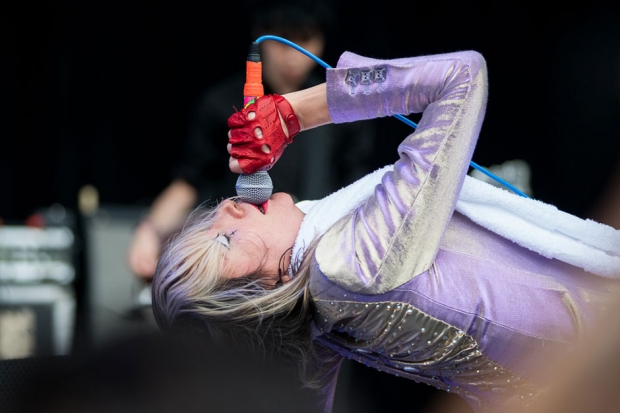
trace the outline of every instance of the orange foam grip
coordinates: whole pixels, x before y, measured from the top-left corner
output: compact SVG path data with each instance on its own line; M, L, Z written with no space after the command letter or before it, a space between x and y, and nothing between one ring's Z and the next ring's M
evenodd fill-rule
M246 61L246 82L244 85L244 96L260 97L264 95L264 89L262 83L262 62L254 62Z

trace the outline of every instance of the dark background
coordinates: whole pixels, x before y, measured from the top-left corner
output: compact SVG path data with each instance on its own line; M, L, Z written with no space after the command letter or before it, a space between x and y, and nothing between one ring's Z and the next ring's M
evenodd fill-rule
M61 1L21 2L3 8L0 19L0 218L20 221L39 208L58 203L75 210L78 189L88 183L98 188L101 204L148 205L168 182L170 170L181 152L189 111L201 91L233 71L241 70L251 40L243 11L235 2L223 2L215 7L209 2L135 1ZM619 153L615 118L618 114L618 14L596 2L557 11L539 2L452 1L412 2L345 0L337 2L338 28L329 42L325 61L334 66L341 51L348 50L373 57L386 58L474 49L484 54L489 68L490 94L487 115L474 161L484 166L510 159L526 158L534 170L534 196L582 216L603 186ZM384 149L377 155L389 162L395 157L395 147L408 128L389 118L381 140Z

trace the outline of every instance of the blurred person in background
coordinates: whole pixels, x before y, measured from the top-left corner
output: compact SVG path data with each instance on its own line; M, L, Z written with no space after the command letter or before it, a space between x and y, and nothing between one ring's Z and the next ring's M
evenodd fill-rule
M199 203L217 201L218 197L235 195L235 185L238 175L230 172L226 161L227 155L223 141L228 130L227 120L236 108L242 108L245 73L241 71L204 91L193 113L184 157L175 169L173 180L153 202L144 218L135 229L128 253L129 268L139 277L149 280L153 275L163 241L180 229L190 211ZM363 124L333 125L318 133L309 131L312 136L296 145L269 173L275 190L289 193L298 199L319 199L372 171L377 164L373 157L375 142L372 122ZM267 34L280 36L297 44L318 57L322 57L336 17L331 2L322 0L264 1L247 1L239 6L250 16L252 40ZM309 87L324 81L324 73L313 60L291 47L268 39L260 44L265 94L273 93L282 94ZM243 67L245 51L240 51L240 71Z

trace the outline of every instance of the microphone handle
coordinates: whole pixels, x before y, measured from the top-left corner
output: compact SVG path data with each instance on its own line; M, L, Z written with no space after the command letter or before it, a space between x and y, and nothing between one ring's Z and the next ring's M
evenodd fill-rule
M244 85L244 100L243 105L245 107L254 100L264 95L264 88L262 82L262 63L260 59L260 55L258 45L256 42L252 42L246 61L246 81Z
M252 174L241 174L237 180L236 191L243 201L255 204L260 204L266 201L270 197L273 187L269 175L266 171L263 171ZM255 100L264 95L264 89L262 83L262 64L260 58L258 43L252 42L246 61L246 81L244 85L244 95L243 106L246 107ZM247 184L252 182L258 183L259 188L252 188L252 185Z

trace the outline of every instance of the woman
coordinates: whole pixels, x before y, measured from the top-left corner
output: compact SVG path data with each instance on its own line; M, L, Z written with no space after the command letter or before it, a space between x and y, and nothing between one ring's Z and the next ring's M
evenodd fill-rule
M229 200L194 220L163 254L154 279L153 300L156 317L164 329L186 319L212 330L240 335L299 355L306 366L322 362L320 383L326 393L326 410L330 411L339 360L347 356L366 365L462 395L475 410L498 409L520 404L529 405L543 389L534 379L539 363L565 355L618 286L616 280L592 274L575 265L574 254L562 254L571 241L553 242L549 253L546 244L523 247L521 241L499 236L506 230L483 221L490 213L461 214L457 202L473 183L463 186L485 111L487 96L486 63L476 51L381 61L344 53L336 69L328 69L326 84L283 96L266 96L229 118L230 170L249 173L273 165L295 133L331 122L339 123L384 116L423 112L418 128L399 145L399 161L318 202L293 203L287 194L275 194L261 207ZM616 255L600 272L594 262L581 265L601 275L618 275ZM604 244L619 240L616 230L597 227L608 237ZM583 248L610 255L605 245ZM469 217L481 218L480 225Z

